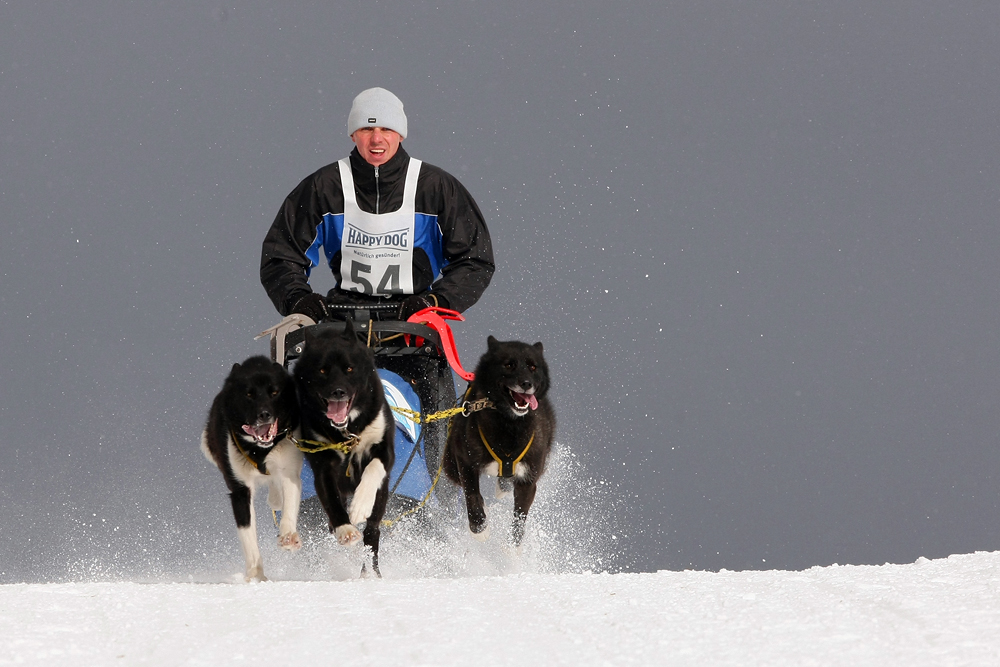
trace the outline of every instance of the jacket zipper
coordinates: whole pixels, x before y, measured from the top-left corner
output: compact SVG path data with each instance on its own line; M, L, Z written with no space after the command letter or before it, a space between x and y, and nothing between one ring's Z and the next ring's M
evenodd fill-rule
M379 167L375 165L374 169L374 173L376 181L376 201L375 214L379 214L380 200L379 175Z

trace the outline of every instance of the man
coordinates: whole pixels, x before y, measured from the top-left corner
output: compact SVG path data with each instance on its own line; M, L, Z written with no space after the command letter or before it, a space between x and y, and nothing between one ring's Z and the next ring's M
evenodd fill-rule
M370 88L355 97L348 119L348 132L356 146L350 157L322 168L302 181L284 202L263 243L260 272L262 284L280 314L302 313L319 322L334 316L329 304L400 303L394 316L404 320L425 307L437 305L462 312L478 301L495 271L489 232L477 204L458 180L441 169L411 158L400 145L407 135L407 120L401 100L384 88ZM307 282L312 269L320 264L320 247L337 282L326 296L314 293Z
M439 306L463 312L478 301L495 271L490 236L478 205L458 180L441 169L411 158L400 145L407 135L407 120L401 100L383 88L371 88L355 97L348 119L348 132L356 146L348 158L322 168L302 181L285 200L263 242L260 272L262 284L280 314L301 313L318 322L339 316L331 305L399 304L389 317L404 320L424 307ZM411 380L426 412L453 405L456 397L452 374L445 359L422 355L378 356L377 365ZM428 474L434 478L447 430L444 419L424 425L424 453ZM313 292L308 283L310 272L321 263L320 248L337 282L326 296ZM316 502L303 504L303 513L317 512Z

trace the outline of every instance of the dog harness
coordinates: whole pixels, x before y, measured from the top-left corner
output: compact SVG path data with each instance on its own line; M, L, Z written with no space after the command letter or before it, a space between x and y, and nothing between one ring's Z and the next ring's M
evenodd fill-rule
M482 441L487 450L495 461L498 463L499 468L498 477L513 477L514 471L514 465L518 463L526 454L532 445L535 433L533 432L527 444L515 460L508 457L502 458L497 455L494 450L489 444L481 427L478 423L477 428Z
M316 453L333 450L348 455L352 452L354 447L360 442L360 437L353 434L349 434L350 436L346 441L334 443L330 442L313 440L290 438L290 439L302 453Z
M409 161L404 187L402 207L396 211L387 213L367 213L358 206L350 160L346 158L339 161L344 201L343 229L341 239L341 289L372 295L413 294L413 252L416 239L415 202L418 176L422 162L411 157Z

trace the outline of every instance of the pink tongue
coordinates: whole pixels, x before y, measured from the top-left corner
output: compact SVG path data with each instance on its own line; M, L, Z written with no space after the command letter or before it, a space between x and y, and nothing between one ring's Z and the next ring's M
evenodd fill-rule
M328 406L326 415L332 422L340 424L347 422L350 403L350 401L328 401Z
M255 437L259 440L268 441L274 438L277 433L277 423L276 421L269 424L253 425L255 426L244 425L243 428L246 433Z
M514 394L517 401L519 403L527 402L531 410L536 410L538 406L537 398L532 394L523 394L514 392Z

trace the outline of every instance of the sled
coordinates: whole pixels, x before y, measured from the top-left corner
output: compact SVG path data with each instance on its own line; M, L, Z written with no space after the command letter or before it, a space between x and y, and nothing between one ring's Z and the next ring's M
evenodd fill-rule
M474 376L461 366L448 320L464 321L464 317L456 311L442 308L427 308L416 313L406 321L391 319L399 304L375 304L362 306L327 305L352 320L355 330L371 347L386 397L395 417L395 462L389 477L390 498L385 520L390 524L428 504L436 504L434 490L440 474L441 457L447 436L448 413L458 411L453 373L469 382ZM316 323L309 317L293 313L257 337L270 336L271 359L287 368L303 353L306 330L343 332L346 326L346 321ZM305 463L302 475L303 514L318 511L312 469Z

